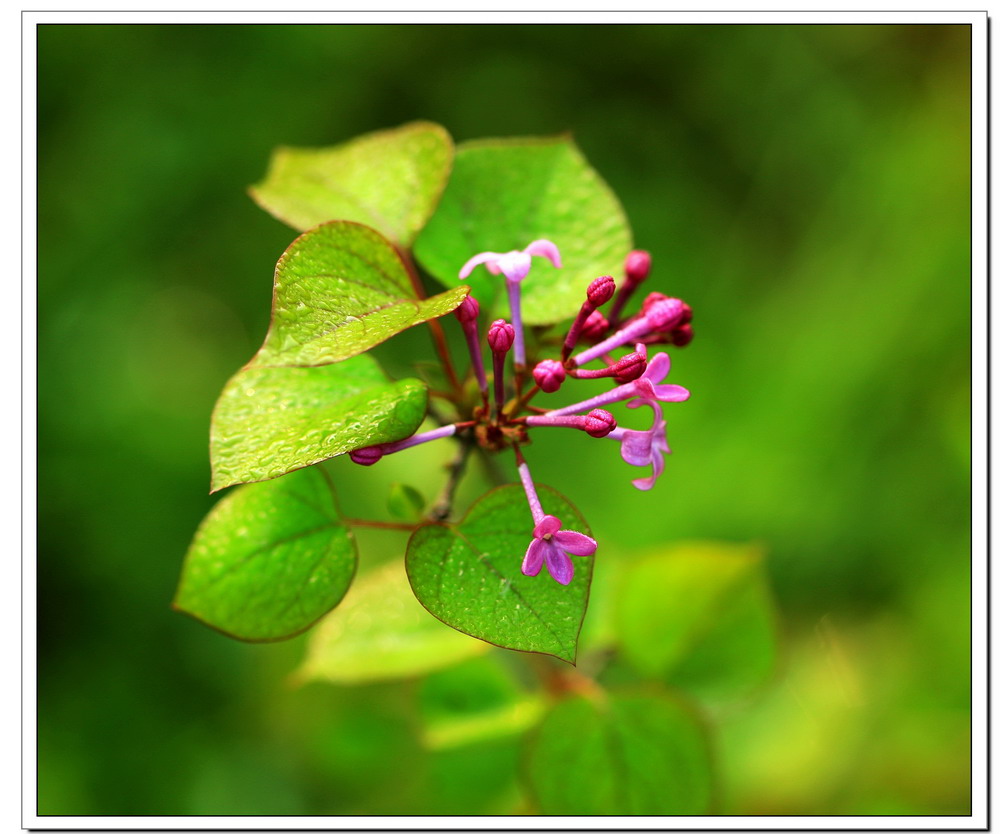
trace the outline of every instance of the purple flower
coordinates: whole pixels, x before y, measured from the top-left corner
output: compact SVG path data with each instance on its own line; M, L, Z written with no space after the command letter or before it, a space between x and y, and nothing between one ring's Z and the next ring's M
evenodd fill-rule
M655 401L664 402L679 402L686 401L690 396L690 392L684 387L674 384L658 385L670 371L670 359L668 353L659 353L647 362L646 369L642 375L631 383L633 390L640 401L652 405ZM646 355L646 346L641 344L637 346L639 354Z
M542 239L531 242L524 250L513 250L507 253L483 252L472 257L464 264L459 274L460 279L465 279L477 265L483 264L494 275L501 274L505 276L512 323L515 334L513 347L515 368L522 369L525 364L525 350L520 299L520 283L530 270L532 256L546 257L556 268L561 268L561 260L559 251L555 244L550 241Z
M562 523L556 516L544 515L534 528L532 541L528 547L522 565L522 574L529 576L536 576L544 563L552 577L561 585L568 585L573 577L574 567L569 555L586 556L593 555L597 548L597 541L579 532L561 529Z
M665 434L666 425L663 419L661 406L655 401L635 400L629 403L629 407L633 408L648 404L654 411L654 423L648 431L638 431L626 429L619 429L607 435L621 441L621 455L626 462L634 466L652 465L652 476L633 480L632 484L641 490L650 490L664 469L663 455L670 453Z
M556 268L561 268L560 253L555 244L550 241L542 239L531 242L524 250L514 250L504 253L498 253L489 251L480 253L472 257L464 264L459 273L459 278L465 280L476 266L482 264L494 275L502 274L510 281L519 282L530 272L531 256L541 256L547 258Z
M681 402L689 399L690 393L685 387L672 384L662 385L658 384L666 377L670 368L670 360L667 354L661 352L648 361L645 370L639 378L621 385L607 392L575 404L546 412L546 417L552 417L577 413L636 397L638 402L650 404L654 402ZM636 352L643 358L647 357L645 345L639 344Z

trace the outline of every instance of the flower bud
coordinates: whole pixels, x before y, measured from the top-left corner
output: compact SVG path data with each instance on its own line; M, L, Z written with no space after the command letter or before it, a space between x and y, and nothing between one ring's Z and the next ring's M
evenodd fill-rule
M593 307L598 307L610 300L615 291L615 283L613 277L606 275L596 279L588 286L587 293L588 300Z
M581 336L589 341L598 341L604 337L610 326L607 320L600 311L594 311L586 320L581 330Z
M603 409L598 408L591 411L584 417L584 429L591 436L597 438L601 438L606 436L618 426L613 415L609 412Z
M645 315L653 304L658 302L667 300L669 297L662 293L656 292L650 292L642 302L641 315Z
M679 323L683 325L689 324L693 318L693 312L690 306L686 303L682 302L683 306L682 313Z
M459 321L464 323L468 322L475 321L479 313L479 303L469 294L455 310L454 312Z
M681 347L685 346L691 342L694 334L690 324L686 323L672 330L671 337L671 342L676 346Z
M566 375L565 369L561 363L555 360L547 359L540 362L536 365L533 371L534 380L545 393L551 393L557 391L565 379Z
M365 466L371 466L380 460L384 454L379 446L371 446L355 450L349 452L349 456L354 463Z
M645 372L647 364L646 356L638 352L632 352L621 359L613 366L616 381L620 383L630 382L638 378Z
M680 300L675 298L668 298L651 305L644 315L648 323L656 330L669 330L676 326L682 316L684 303Z
M625 265L626 280L633 283L639 283L645 280L650 272L651 264L651 256L647 251L641 250L632 250L626 258Z
M513 326L502 319L493 322L490 326L487 337L488 343L491 349L495 353L506 354L514 343L515 333Z

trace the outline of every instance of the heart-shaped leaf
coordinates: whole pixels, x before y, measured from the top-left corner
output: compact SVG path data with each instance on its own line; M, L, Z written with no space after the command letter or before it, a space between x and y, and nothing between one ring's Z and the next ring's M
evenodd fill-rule
M321 680L340 684L358 684L409 677L444 668L488 651L488 646L448 628L427 613L415 600L407 582L403 563L400 559L381 566L359 577L346 602L321 623L310 637L308 653L302 667L296 674L297 681Z
M540 813L564 815L627 815L706 814L711 800L712 770L706 733L702 722L689 708L665 694L619 695L607 693L598 703L580 696L560 701L544 719L527 751L525 774Z
M759 546L712 542L678 544L634 563L624 574L618 593L616 616L623 654L642 674L658 677L704 698L740 697L765 681L773 670L777 652L777 621L762 565L763 554Z
M413 378L390 382L372 357L359 356L338 364L312 368L246 368L230 378L216 405L211 428L212 492L234 484L267 480L357 448L402 439L414 433L423 419L427 404L426 384Z
M575 661L578 635L587 606L593 561L591 557L572 557L576 574L568 586L559 585L545 570L533 577L523 575L520 568L535 526L522 488L510 484L491 491L474 504L460 525L436 524L421 527L411 536L406 555L407 571L415 596L432 614L455 629L504 648L550 654L571 663ZM577 510L562 496L548 487L538 487L545 511L561 519L563 528L589 534L589 529Z
M556 269L543 259L534 257L530 273L522 285L522 313L526 325L550 324L573 316L579 309L589 283L602 274L620 275L632 241L629 223L615 195L591 167L570 138L551 138L483 140L459 144L451 177L436 212L416 242L414 252L422 266L447 286L457 283L459 270L470 257L482 251L504 252L522 248L535 239L549 239L560 248L563 269ZM479 266L469 280L474 296L486 305L504 281Z
M354 575L357 558L352 534L340 518L331 484L326 474L313 467L266 483L243 486L217 503L199 527L185 561L174 607L235 638L250 641L270 641L288 638L302 632L341 601Z
M316 366L340 361L365 351L405 329L449 313L465 298L469 289L463 285L427 299L418 298L406 267L392 244L372 228L348 221L335 221L318 226L297 238L280 258L275 271L271 321L265 342L248 366Z
M397 128L363 135L343 144L324 148L279 148L273 153L266 179L250 188L250 194L259 205L281 221L303 231L324 222L336 219L351 220L375 227L396 243L407 248L431 215L448 178L453 158L453 146L450 136L442 127L428 122L414 122Z

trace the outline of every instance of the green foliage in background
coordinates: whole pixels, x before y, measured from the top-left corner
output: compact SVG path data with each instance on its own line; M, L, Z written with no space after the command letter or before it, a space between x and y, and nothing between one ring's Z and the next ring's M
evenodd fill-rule
M285 26L48 26L38 30L39 808L41 814L458 814L563 813L583 802L665 814L680 811L671 792L651 798L634 770L701 761L712 782L687 787L684 807L729 814L967 814L969 806L969 30L956 26ZM556 431L531 447L538 481L581 484L572 500L603 539L574 678L553 658L527 662L442 626L411 598L396 607L406 535L359 530L359 575L342 604L307 637L267 646L232 642L170 611L178 564L200 519L228 498L208 497L208 422L219 390L265 339L274 265L296 233L257 208L273 176L298 177L296 151L267 163L275 147L323 148L419 119L445 124L458 143L484 136L551 136L565 131L627 208L636 245L654 253L650 288L682 297L695 307L696 342L674 356L673 377L697 394L670 418L671 457L654 493L636 493L615 448L584 458ZM326 464L347 517L384 515L392 483L436 495L447 451L423 448L366 472L342 459ZM428 133L419 168L403 173L415 202L382 232L409 241L451 149ZM564 790L548 779L553 767L602 762L600 740L617 739L633 757L591 791L589 769ZM392 378L413 376L413 357L431 355L424 328L410 328L374 350ZM350 602L355 593L385 600L388 625L410 623L415 650L384 642L393 629ZM490 481L475 467L458 503L467 509ZM313 224L311 184L301 182L306 215L286 218L301 229ZM566 710L587 754L566 750ZM502 252L528 241L490 242Z

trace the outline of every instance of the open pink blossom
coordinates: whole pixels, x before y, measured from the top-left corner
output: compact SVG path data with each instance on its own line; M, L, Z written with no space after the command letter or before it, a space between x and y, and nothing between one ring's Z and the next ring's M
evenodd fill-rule
M528 547L522 565L522 573L528 576L536 576L544 563L553 578L562 585L568 585L573 577L574 567L569 555L590 556L596 552L597 543L594 539L579 532L561 529L562 523L556 516L544 515L534 528L532 542Z
M659 385L669 372L670 368L670 356L666 353L658 353L649 361L643 374L631 383L634 392L640 401L651 405L655 402L679 402L686 401L690 396L690 392L684 387L673 384ZM645 357L646 351L645 345L639 344L636 351Z
M507 280L520 283L530 270L532 256L546 257L555 267L561 268L560 254L556 245L550 241L542 239L529 243L524 250L514 250L504 253L487 251L475 255L464 264L459 273L459 278L465 280L477 265L483 264L493 275L503 274Z
M621 441L621 455L626 462L635 466L652 465L652 473L649 477L632 480L633 486L644 491L652 489L664 468L663 455L671 453L666 438L666 425L662 415L662 409L657 401L634 400L628 404L631 409L648 404L654 411L654 423L648 431L639 431L628 429L616 429L607 436Z

